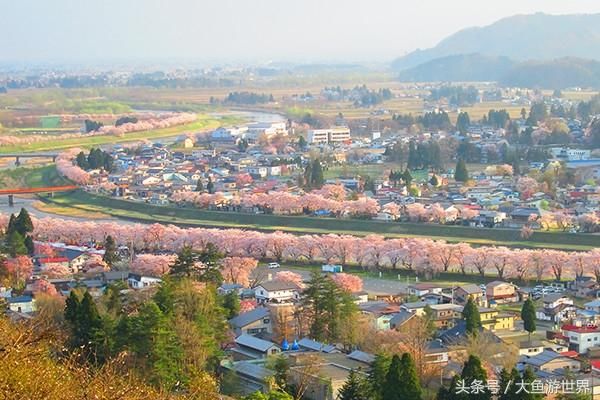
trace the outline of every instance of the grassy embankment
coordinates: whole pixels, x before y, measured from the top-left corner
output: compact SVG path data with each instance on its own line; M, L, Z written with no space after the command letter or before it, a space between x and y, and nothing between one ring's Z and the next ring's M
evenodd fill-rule
M360 235L379 234L388 237L419 237L446 240L450 242L466 242L476 245L499 245L528 248L551 248L569 250L587 250L600 245L600 237L591 235L550 232L537 232L527 241L521 240L519 230L477 228L428 224L400 223L390 223L368 220L338 219L297 216L260 215L244 213L209 211L192 208L182 208L150 205L90 194L82 191L59 194L44 200L58 206L101 213L124 219L146 222L156 222L176 224L184 226L202 226L252 229L264 231L274 231L278 230L296 233L310 233L319 234L330 233Z
M185 132L194 132L213 129L223 125L232 125L240 122L240 119L232 117L215 118L207 115L199 115L197 120L192 123L166 128L147 131L132 132L119 137L107 135L79 138L61 139L58 137L54 140L40 142L24 145L20 145L4 146L0 147L0 153L30 152L49 151L65 149L75 147L87 148L97 146L109 144L130 142L145 139L149 140L176 136Z

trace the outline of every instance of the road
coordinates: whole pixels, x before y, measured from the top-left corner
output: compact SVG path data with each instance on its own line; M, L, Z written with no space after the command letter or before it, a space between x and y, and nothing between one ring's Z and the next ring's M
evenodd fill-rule
M387 279L381 279L373 277L362 277L363 281L363 290L374 295L389 295L406 294L408 284L404 281L395 281ZM277 271L291 271L300 274L305 281L309 281L311 271L304 269L290 268L284 267L276 269L270 269L270 270L263 266L259 267L255 271L256 276L264 277L265 280L270 273L273 277Z

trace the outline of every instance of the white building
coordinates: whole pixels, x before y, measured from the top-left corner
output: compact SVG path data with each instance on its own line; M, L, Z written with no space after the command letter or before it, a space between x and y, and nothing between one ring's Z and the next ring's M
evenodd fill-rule
M256 141L261 135L265 135L269 138L279 134L287 136L288 132L286 126L286 122L270 122L266 123L262 122L252 124L248 125L247 130L248 128L245 138L252 141Z
M255 294L256 300L260 303L266 303L270 302L277 303L283 303L293 301L299 299L299 287L295 284L291 282L275 281L268 281L261 284L255 288Z
M569 338L570 348L576 351L580 354L584 354L587 353L588 349L600 345L600 331L598 327L594 326L584 326L564 325L562 328L563 334Z
M587 160L590 158L591 152L590 150L582 149L577 149L561 147L555 147L550 149L550 153L553 158L569 161Z
M128 283L131 288L136 289L140 289L152 286L157 285L163 281L159 278L157 278L148 276L144 276L137 274L130 273L128 279Z
M336 143L340 143L345 142L351 140L350 129L347 127L331 127L333 128L321 129L316 129L308 131L308 142L312 144L327 143L331 144Z

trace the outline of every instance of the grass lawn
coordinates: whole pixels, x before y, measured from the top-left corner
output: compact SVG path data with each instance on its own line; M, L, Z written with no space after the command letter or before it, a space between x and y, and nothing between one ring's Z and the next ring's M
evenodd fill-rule
M183 208L159 206L94 195L81 191L57 194L52 198L43 200L64 207L101 213L125 219L146 222L155 222L170 223L185 226L202 226L251 229L265 231L274 231L278 230L296 233L312 233L316 234L333 233L363 236L375 233L388 237L419 237L458 242L466 242L476 245L501 245L513 247L552 248L570 250L587 250L598 246L600 238L590 235L576 235L560 233L537 232L527 241L521 240L519 230L492 229L437 225L433 224L391 223L376 221L293 216L260 215L254 214L200 210L195 208Z
M87 148L107 144L128 142L145 139L156 139L176 136L184 132L208 130L216 128L222 125L232 125L240 122L239 118L227 116L219 119L206 115L199 115L197 120L192 123L166 128L147 131L143 131L128 133L121 137L106 135L81 138L59 139L23 145L4 146L0 148L0 153L47 151L57 150L75 147Z
M48 166L32 168L24 167L0 170L0 188L31 188L49 186L59 186L69 184L69 182L58 174L54 165L48 165Z

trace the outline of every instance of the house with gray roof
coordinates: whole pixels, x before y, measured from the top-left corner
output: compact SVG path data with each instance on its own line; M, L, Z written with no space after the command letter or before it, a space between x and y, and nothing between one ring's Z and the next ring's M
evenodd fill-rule
M236 346L233 350L234 354L234 359L240 360L244 360L266 358L267 356L276 355L281 352L281 348L276 344L272 342L258 338L254 336L246 334L242 334L235 339Z
M268 309L264 307L258 307L250 311L240 314L229 321L230 324L236 336L244 334L253 335L262 334L266 333L270 335L273 331L272 321L270 313Z

